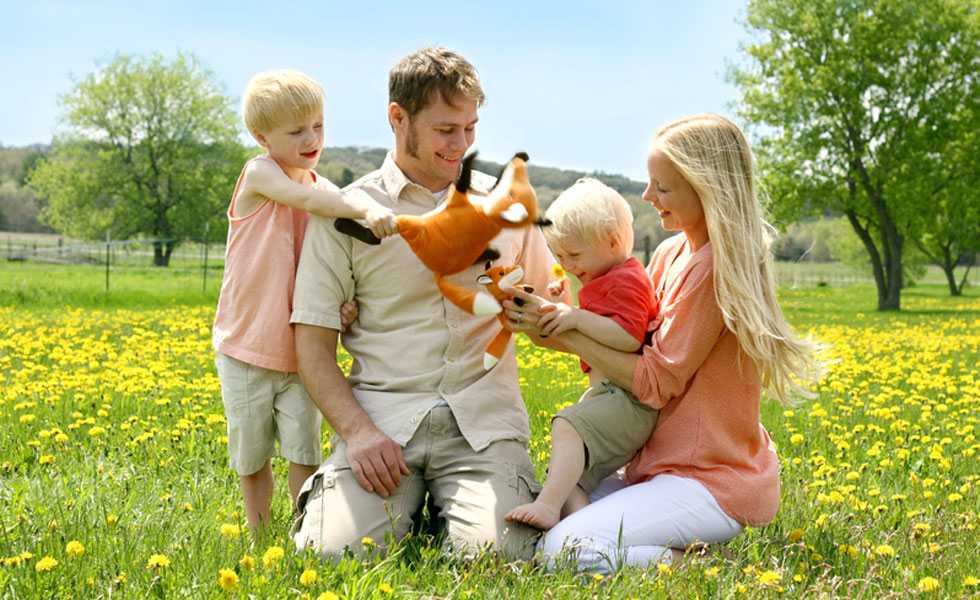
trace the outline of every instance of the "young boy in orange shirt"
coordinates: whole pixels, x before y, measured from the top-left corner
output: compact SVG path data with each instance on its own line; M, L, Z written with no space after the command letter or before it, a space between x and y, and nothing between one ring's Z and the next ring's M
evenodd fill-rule
M547 210L547 217L553 224L543 229L550 248L564 270L578 278L583 285L579 293L579 308L557 302L554 310L543 315L538 323L543 334L554 335L573 329L608 347L627 352L637 352L644 342L649 321L657 313L650 279L641 263L631 255L633 247L632 214L626 201L613 189L592 178L584 178L561 194ZM627 463L649 438L659 413L639 402L627 391L608 382L603 374L582 361L582 369L589 374L590 387L577 403L560 411L552 421L552 450L547 481L535 502L515 507L506 516L507 520L519 521L546 530L554 526L560 519L588 504L588 495L600 481ZM553 298L560 297L568 278L552 283L549 292Z

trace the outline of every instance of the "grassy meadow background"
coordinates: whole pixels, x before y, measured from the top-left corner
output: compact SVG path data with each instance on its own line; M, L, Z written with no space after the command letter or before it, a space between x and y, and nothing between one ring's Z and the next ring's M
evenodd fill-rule
M199 266L178 264L168 269L130 268L114 270L107 295L103 267L3 262L0 273L0 598L593 598L828 598L980 597L980 515L978 509L980 386L980 295L975 287L952 299L943 285L919 285L904 292L901 313L876 313L873 285L783 288L779 297L792 325L833 346L827 357L836 360L814 400L789 408L766 402L762 418L781 454L783 497L779 515L769 527L749 530L727 545L732 557L693 558L673 568L629 569L607 579L563 570L546 574L530 564L501 562L488 555L469 561L443 554L426 539L415 539L363 560L322 565L310 552L297 553L286 535L292 516L285 484L275 490L273 535L254 544L247 533L236 475L228 469L223 412L209 337L221 271L210 272L206 290ZM531 453L541 477L547 462L549 419L564 403L574 402L587 385L574 358L535 348L518 337L521 381L532 427ZM277 478L284 484L285 464L276 462Z

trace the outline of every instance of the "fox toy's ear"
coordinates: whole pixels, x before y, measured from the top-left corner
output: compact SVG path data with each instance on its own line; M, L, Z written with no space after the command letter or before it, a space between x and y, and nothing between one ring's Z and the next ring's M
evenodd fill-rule
M464 158L460 174L455 185L456 190L461 193L465 194L470 187L473 164L477 155L477 151L475 151Z

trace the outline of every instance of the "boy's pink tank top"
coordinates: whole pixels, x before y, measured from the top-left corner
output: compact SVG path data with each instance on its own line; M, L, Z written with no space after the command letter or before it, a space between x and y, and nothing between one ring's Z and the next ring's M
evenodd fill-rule
M216 350L241 361L267 369L285 372L296 372L298 367L294 345L294 332L290 320L295 277L309 213L268 199L249 215L234 218L234 208L245 171L243 167L228 210L229 226L226 250L224 275L213 328L213 345ZM332 183L310 171L314 188L338 190ZM267 155L261 155L251 160L273 160Z

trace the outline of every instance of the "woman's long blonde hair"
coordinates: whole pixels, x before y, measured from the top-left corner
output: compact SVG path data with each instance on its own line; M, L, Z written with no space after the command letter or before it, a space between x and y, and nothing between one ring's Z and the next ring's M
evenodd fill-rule
M739 345L752 360L765 388L772 391L782 404L791 404L796 397L813 397L809 387L823 376L825 368L814 356L822 346L810 339L798 339L784 318L776 298L770 247L776 231L764 218L757 194L752 155L748 142L739 128L729 119L716 114L704 113L677 120L663 127L656 134L652 148L661 151L698 194L704 213L713 253L715 292L726 326L736 334Z

